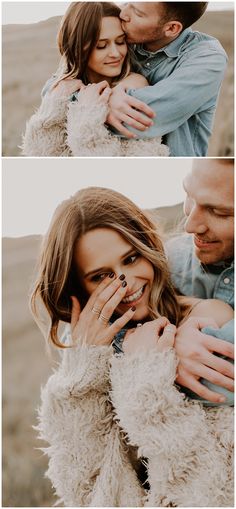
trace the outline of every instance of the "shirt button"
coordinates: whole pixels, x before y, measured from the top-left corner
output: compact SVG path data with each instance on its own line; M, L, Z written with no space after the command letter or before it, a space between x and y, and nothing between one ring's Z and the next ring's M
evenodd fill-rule
M226 285L230 283L230 279L227 277L225 278L223 279L225 280L223 280Z
M149 62L145 65L150 66L150 63Z

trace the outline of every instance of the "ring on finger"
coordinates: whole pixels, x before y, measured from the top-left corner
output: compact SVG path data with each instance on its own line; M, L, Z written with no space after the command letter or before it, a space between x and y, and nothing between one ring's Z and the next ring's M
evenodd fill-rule
M167 326L166 328L165 326L165 332L173 332L171 333L175 332L175 328L171 326Z
M99 308L93 307L92 310L92 312L98 316L100 316L101 312L101 310L97 309Z
M136 327L138 327L136 328L142 327L142 323L137 323Z
M99 320L106 324L108 323L109 319L108 319L101 313L100 312Z

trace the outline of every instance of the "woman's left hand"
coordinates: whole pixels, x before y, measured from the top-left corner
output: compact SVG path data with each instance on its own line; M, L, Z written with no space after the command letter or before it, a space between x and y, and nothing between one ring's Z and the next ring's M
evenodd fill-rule
M106 105L108 102L111 92L111 90L107 81L102 81L102 82L95 84L90 84L85 87L81 90L79 95L78 98L78 102L82 102L84 106L88 107L92 104L96 103L102 105L102 104Z
M123 345L123 350L125 354L131 354L140 351L146 352L150 350L154 349L159 352L161 352L173 347L175 338L176 331L176 327L172 324L169 321L166 317L162 317L155 320L146 323L141 326L138 326L134 329L126 334Z

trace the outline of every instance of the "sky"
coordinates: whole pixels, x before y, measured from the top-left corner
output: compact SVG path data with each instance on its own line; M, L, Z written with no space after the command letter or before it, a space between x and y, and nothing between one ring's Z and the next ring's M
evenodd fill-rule
M107 187L119 191L131 199L142 208L148 208L172 205L183 201L185 194L182 187L182 180L191 168L192 160L187 158L183 159L128 159L71 159L55 158L43 159L9 158L2 161L2 170L3 220L2 233L4 237L17 237L35 234L44 234L47 230L52 215L57 205L63 200L69 197L79 189L90 186Z
M35 1L24 2L18 1L11 2L12 1L2 2L2 24L18 24L33 23L50 18L50 17L55 16L63 15L65 12L67 7L70 2L46 1L39 2ZM216 10L233 9L233 2L222 1L216 2L214 1L209 3L208 9L212 10ZM117 2L120 4L123 2Z

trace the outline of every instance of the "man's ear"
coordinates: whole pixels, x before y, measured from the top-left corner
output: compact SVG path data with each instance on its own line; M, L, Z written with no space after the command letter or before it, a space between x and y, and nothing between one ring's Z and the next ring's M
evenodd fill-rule
M183 29L183 26L181 22L179 21L171 21L166 23L164 28L165 34L166 37L171 38L176 38L180 34Z

